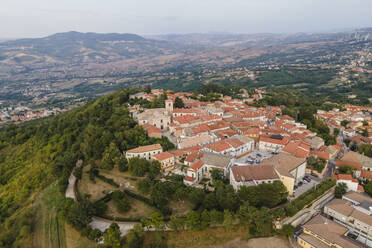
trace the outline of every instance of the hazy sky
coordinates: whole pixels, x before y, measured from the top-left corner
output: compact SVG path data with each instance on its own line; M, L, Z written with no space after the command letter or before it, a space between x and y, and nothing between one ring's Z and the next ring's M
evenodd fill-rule
M324 31L372 26L372 0L367 0L0 0L0 38L33 37L43 36L59 32L71 31L92 32L110 32L146 34L226 32L241 33L275 32Z

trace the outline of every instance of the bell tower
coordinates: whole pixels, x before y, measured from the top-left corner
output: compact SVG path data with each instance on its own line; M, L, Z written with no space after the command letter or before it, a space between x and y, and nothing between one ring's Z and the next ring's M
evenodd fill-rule
M165 104L166 112L167 110L170 114L171 113L173 112L173 100L167 99L169 100L165 100Z

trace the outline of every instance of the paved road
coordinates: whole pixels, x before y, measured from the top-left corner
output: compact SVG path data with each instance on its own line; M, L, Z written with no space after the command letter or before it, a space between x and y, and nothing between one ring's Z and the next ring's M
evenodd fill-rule
M281 225L288 224L292 224L293 226L297 226L302 224L308 220L313 216L319 213L324 205L330 201L334 196L334 191L335 187L333 187L325 194L317 200L308 208L303 209L300 211L294 216L285 219L281 221Z
M74 191L74 186L76 181L76 177L75 177L72 172L69 179L69 184L68 186L65 194L66 198L71 198L75 200L76 200L76 197ZM82 165L82 160L78 160L80 161L77 161L76 166L77 167L81 167Z
M133 229L134 225L139 223L133 222L124 222L112 221L96 217L94 217L93 216L92 221L89 225L94 229L98 229L102 232L104 232L113 222L117 223L120 229L121 233L122 236L126 235L129 230Z

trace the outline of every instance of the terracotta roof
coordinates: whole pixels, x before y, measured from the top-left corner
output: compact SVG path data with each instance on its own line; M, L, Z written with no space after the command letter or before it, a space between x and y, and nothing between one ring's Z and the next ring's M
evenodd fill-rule
M329 152L324 151L320 151L312 150L311 152L310 150L310 155L313 155L323 159L328 160L330 159L330 155Z
M191 177L187 176L183 179L190 182L194 182L196 178Z
M310 146L308 143L300 141L294 141L296 142L291 142L286 145L283 149L282 151L285 152L289 153L297 157L303 158L307 158L310 152Z
M155 150L159 150L162 149L161 145L159 144L152 144L154 145L141 146L127 151L128 154L128 152L131 153L138 153L147 152Z
M283 145L287 145L290 140L287 136L275 135L271 135L269 136L265 135L261 135L260 138L260 142L264 142L276 144Z
M219 141L214 143L209 144L208 143L205 147L217 152L221 152L227 150L231 148L230 144L228 143L224 140L223 141Z
M200 160L199 160L197 161L190 166L189 169L190 169L196 172L205 164Z
M156 159L161 161L167 159L174 157L174 155L172 153L168 152L164 152L157 154L153 156Z
M339 175L334 175L334 178L337 180L343 180L352 181L353 179L352 175L348 174L337 174Z
M372 171L362 170L361 173L360 177L368 179L372 179Z
M252 165L248 166L235 166L231 167L231 173L233 174L235 181L240 182L250 181L257 180L272 180L279 179L279 177L274 168L272 165Z
M231 138L227 140L226 140L232 147L237 148L245 144L240 140L236 138Z
M196 110L192 108L175 108L174 110L173 108L173 113L185 113L187 114L196 113Z

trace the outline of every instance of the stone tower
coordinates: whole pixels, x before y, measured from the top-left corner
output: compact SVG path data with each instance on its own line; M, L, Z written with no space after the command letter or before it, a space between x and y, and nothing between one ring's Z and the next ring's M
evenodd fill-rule
M173 111L173 100L168 100L170 99L166 100L165 101L165 105L166 111L168 111L170 113L174 112Z

